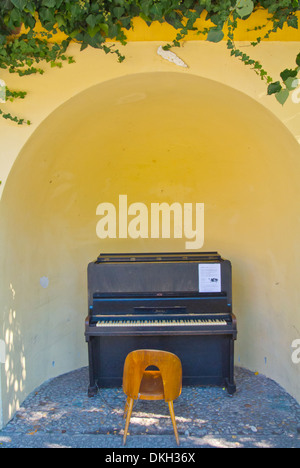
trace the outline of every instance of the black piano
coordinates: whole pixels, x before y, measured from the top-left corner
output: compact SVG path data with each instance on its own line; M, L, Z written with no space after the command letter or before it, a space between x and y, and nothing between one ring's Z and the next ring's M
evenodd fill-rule
M173 352L181 359L183 371L183 385L206 385L225 386L229 394L233 394L236 390L234 379L234 341L237 336L236 319L232 312L232 282L230 261L223 259L217 252L194 253L128 254L104 254L88 265L88 297L89 313L85 323L85 335L88 345L90 382L88 392L89 396L95 395L98 388L118 386L122 385L123 366L127 354L136 349L158 349Z

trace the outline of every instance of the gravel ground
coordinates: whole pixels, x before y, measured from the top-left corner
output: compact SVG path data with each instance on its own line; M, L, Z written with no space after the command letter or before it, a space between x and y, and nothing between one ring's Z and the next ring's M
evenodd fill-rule
M180 447L227 447L300 448L300 405L276 383L262 375L257 375L242 368L235 368L235 377L238 391L231 398L224 389L216 387L184 387L181 396L174 402L174 406L180 441ZM125 403L125 396L121 388L100 389L96 397L91 398L87 397L88 379L88 368L82 368L48 381L30 394L14 417L0 433L0 448L29 447L71 447L75 448L94 447L114 448L121 447L124 428L123 410ZM177 447L167 405L164 401L136 401L132 415L126 448L165 447Z

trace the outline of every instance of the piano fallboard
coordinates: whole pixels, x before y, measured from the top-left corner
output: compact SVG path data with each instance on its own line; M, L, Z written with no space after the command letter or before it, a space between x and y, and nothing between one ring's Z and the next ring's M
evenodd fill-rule
M90 307L90 316L101 315L107 315L122 314L120 315L133 314L138 315L147 313L155 315L158 314L163 314L167 315L176 313L191 314L191 313L198 314L209 313L213 310L214 313L224 313L224 311L231 312L231 305L227 296L225 293L209 294L188 294L184 292L175 294L169 293L162 293L154 292L146 294L136 293L118 295L114 294L94 294Z

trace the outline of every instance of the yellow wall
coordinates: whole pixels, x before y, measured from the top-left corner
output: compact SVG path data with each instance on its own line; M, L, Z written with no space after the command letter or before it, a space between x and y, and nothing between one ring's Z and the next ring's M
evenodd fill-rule
M24 78L23 86L31 91L26 100L14 105L14 110L33 119L33 126L21 128L0 121L2 179L5 183L0 205L1 319L0 338L6 342L6 363L1 365L3 423L9 419L27 394L47 379L87 364L87 352L84 340L84 319L87 313L86 266L102 250L127 251L182 250L184 243L180 240L102 241L96 237L96 206L105 201L116 203L119 194L127 194L129 202L197 202L205 204L205 242L202 250L216 250L232 261L234 305L239 331L236 353L237 364L263 373L276 380L300 401L300 365L293 364L291 358L291 342L300 337L298 278L299 274L299 200L298 185L300 166L298 106L290 101L283 109L273 98L266 98L264 84L241 64L229 58L224 44L190 42L176 52L190 67L182 69L160 58L155 52L160 43L135 42L126 47L127 61L120 65L111 57L89 49L80 55L76 45L71 46L77 63L61 70L51 69L42 77ZM263 43L258 52L273 73L278 73L278 57L291 67L299 47L297 43ZM48 279L48 287L42 287L44 277ZM16 77L5 76L13 83Z

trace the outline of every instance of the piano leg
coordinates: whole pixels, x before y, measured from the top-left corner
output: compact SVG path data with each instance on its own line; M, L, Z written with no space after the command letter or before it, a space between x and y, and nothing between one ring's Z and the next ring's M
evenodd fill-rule
M225 379L225 383L227 391L229 395L233 395L236 391L236 387L234 379L234 341L232 338L229 343L229 351L230 355L229 364L229 377Z
M94 397L97 393L98 389L95 381L95 377L96 373L95 372L95 354L93 349L94 347L94 337L89 337L88 340L88 347L89 367L89 381L90 381L88 389L88 397Z

